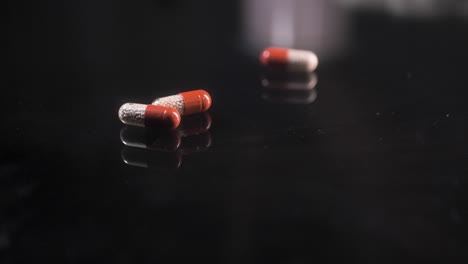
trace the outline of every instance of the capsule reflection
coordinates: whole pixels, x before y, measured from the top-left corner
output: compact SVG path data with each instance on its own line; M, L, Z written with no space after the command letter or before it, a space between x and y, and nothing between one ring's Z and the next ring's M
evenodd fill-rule
M212 139L211 134L208 130L207 132L201 134L185 137L182 138L182 142L181 146L179 150L185 155L192 153L199 152L203 151L211 147L212 143Z
M126 126L121 129L120 134L120 138L122 143L127 146L131 147L163 151L176 151L180 147L181 143L181 137L179 132L175 130L162 130L147 128Z
M160 151L143 147L133 147L125 146L122 150L121 155L123 162L131 166L147 168L176 169L180 167L183 160L183 156L206 150L211 147L212 141L211 135L209 131L198 135L183 138L180 148L174 151ZM142 144L132 144L135 145L144 145Z
M317 97L317 93L314 89L314 91L306 92L274 92L270 91L268 92L264 92L262 95L262 99L266 101L274 103L295 104L310 104L314 102Z
M196 115L184 116L184 119L181 125L178 130L184 138L185 137L200 134L206 132L211 128L212 124L212 120L211 115L207 112L206 112Z
M171 169L176 169L180 167L182 163L183 155L181 152L166 152L154 151L147 149L138 148L130 147L124 147L121 152L121 157L124 163L131 166L146 168L157 168L170 170Z
M262 94L261 96L263 100L275 103L296 104L309 104L315 101L317 97L317 90L315 89L318 82L318 78L316 73L298 75L284 74L272 74L270 73L261 79L262 90Z
M120 136L121 141L124 145L132 147L148 149L153 150L174 152L175 151L194 148L199 149L208 148L211 144L211 135L198 136L208 132L211 127L212 121L211 116L207 113L203 113L203 114L191 116L187 116L184 120L180 128L176 130L161 130L149 128L136 127L126 126L121 129Z
M280 90L285 91L283 90L292 91L307 91L311 90L315 88L318 82L318 78L316 73L309 74L298 75L274 74L270 74L263 77L261 81L262 87L266 90Z
M183 159L183 155L187 155L208 149L212 144L212 138L209 130L212 124L211 116L207 113L190 116L185 117L179 129L175 130L161 130L149 128L125 126L120 130L120 137L121 141L126 147L123 148L121 154L122 160L128 165L147 168L176 169L180 167Z

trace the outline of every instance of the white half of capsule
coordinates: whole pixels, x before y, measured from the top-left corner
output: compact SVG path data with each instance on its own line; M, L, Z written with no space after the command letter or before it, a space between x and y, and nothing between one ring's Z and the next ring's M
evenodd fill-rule
M183 96L179 95L173 95L171 96L163 97L155 99L152 103L154 105L164 106L167 107L174 108L182 115L184 115L185 111L185 102Z
M312 72L317 68L318 64L318 58L316 54L310 51L304 50L289 49L288 51L287 58L288 63L287 64L287 70L291 72Z
M118 115L121 122L128 125L139 126L144 127L145 121L145 111L147 107L147 105L143 104L129 103L125 103L127 104L122 105L119 110Z

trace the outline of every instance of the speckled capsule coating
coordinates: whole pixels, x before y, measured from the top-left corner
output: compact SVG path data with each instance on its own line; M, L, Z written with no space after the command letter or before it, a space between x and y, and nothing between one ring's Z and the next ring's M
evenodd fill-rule
M315 53L305 50L290 49L286 48L273 47L269 47L262 51L259 59L262 64L274 70L282 70L290 72L301 73L313 72L317 68L318 64L318 59Z
M153 101L152 104L155 105L170 107L175 108L182 115L187 115L204 112L210 108L212 101L210 94L204 90L196 90L192 91L185 92L170 96L158 98Z
M131 103L126 103L120 107L118 114L119 118L121 122L128 125L146 127L156 127L161 128L174 129L178 127L181 120L179 112L176 109L168 107L154 105L150 105Z

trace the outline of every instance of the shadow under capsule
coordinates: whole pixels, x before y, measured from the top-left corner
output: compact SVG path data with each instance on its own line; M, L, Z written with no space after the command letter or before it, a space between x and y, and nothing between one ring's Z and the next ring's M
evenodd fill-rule
M304 74L270 73L264 75L261 79L261 84L262 92L261 97L263 100L275 103L296 104L309 104L314 102L317 97L317 93L316 86L318 82L318 77L316 73Z

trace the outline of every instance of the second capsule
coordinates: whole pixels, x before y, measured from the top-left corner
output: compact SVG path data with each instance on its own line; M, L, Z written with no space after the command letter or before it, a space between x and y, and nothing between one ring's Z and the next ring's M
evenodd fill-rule
M204 90L195 90L193 91L183 92L176 95L158 98L153 101L152 104L162 106L174 108L182 115L187 115L204 112L210 108L212 101L210 94Z
M315 53L307 50L300 50L284 48L274 47L270 47L263 50L260 56L260 62L264 65L272 69L277 70L284 70L289 72L300 73L308 73L312 72L317 68L318 64L318 59Z

